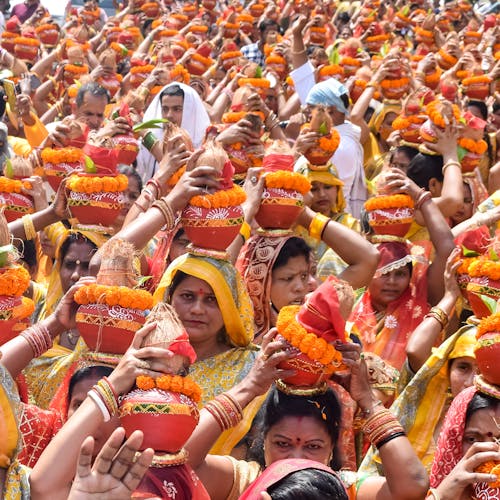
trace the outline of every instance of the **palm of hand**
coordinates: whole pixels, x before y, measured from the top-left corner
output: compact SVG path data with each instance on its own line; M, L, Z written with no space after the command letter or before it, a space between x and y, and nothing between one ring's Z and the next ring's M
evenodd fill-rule
M69 500L81 500L88 499L88 495L99 495L100 500L119 500L130 499L131 490L126 487L121 480L114 477L110 474L101 474L96 471L92 471L88 476L76 478L73 484L72 492Z

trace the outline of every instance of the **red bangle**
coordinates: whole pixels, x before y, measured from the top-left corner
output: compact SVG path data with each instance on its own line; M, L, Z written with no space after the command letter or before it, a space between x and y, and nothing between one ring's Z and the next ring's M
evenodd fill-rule
M153 179L148 180L146 184L146 186L150 185L151 184L156 190L157 194L156 199L160 198L162 195L162 189L160 184L156 179L152 178Z

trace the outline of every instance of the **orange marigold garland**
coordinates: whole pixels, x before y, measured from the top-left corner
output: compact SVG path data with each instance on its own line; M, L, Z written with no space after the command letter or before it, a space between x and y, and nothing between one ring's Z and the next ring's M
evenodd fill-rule
M299 192L303 195L310 191L311 187L311 184L307 178L300 173L281 170L283 171L276 171L265 174L265 181L266 187L271 188L294 190Z
M201 400L201 395L202 391L198 384L190 377L182 377L178 375L163 375L155 379L148 376L138 376L136 379L136 386L142 390L149 390L155 388L155 387L162 390L167 391L177 392L185 395L197 403Z
M476 339L478 339L482 336L488 333L493 332L500 332L500 313L496 313L482 319L477 327Z
M460 138L458 141L458 145L470 152L480 155L484 154L487 150L488 146L485 140L475 140L468 138Z
M469 269L469 275L472 277L487 277L493 280L500 280L500 261L493 261L485 258L481 258L470 264Z
M441 113L442 110L440 104L442 103L438 100L434 100L428 104L425 109L426 113L434 124L442 129L445 129L447 125L444 118ZM453 104L452 107L453 116L458 123L461 117L460 110L457 105Z
M477 255L476 257L461 257L461 263L457 270L457 274L469 274L469 268L472 263L478 260L478 259Z
M383 209L398 208L414 208L414 202L412 198L408 195L402 194L397 194L395 195L379 196L368 199L365 203L365 208L367 211L371 211Z
M21 193L23 188L29 190L33 188L30 182L22 180L11 179L7 177L2 176L0 179L0 192L9 193Z
M191 198L190 203L191 205L209 209L210 208L225 208L225 207L241 205L246 199L246 193L239 185L233 185L233 187L227 190L222 190L218 191L213 194L202 195Z
M74 163L78 162L83 159L83 153L81 149L72 147L66 147L58 149L48 148L44 148L41 153L41 158L44 163L58 164L63 163Z
M20 266L7 268L0 272L0 295L20 297L27 289L30 283L30 274L24 267Z
M66 186L72 191L85 193L112 192L120 192L125 190L128 185L128 176L121 174L113 177L107 176L99 177L101 176L92 176L71 175Z
M276 326L279 332L289 343L311 359L325 365L328 374L335 372L342 363L342 357L341 353L325 340L312 333L309 332L299 323L295 320L296 315L300 309L300 306L286 306L280 310Z
M74 301L81 305L104 303L110 306L120 306L126 308L145 310L151 309L153 305L153 298L151 294L145 290L137 289L133 289L123 286L113 286L94 284L90 284L79 289L75 294Z
M493 474L497 476L498 480L493 482L488 483L488 488L500 488L500 462L496 461L487 461L475 469L475 472L489 474Z
M183 166L175 172L169 179L167 183L167 185L171 187L175 186L185 172L187 167Z

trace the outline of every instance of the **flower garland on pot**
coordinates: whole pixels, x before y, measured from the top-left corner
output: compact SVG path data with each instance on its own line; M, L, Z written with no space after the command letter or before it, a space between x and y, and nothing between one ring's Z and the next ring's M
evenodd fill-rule
M470 305L476 317L480 319L490 315L493 309L493 304L500 299L500 261L495 250L490 248L488 252L471 263L468 268L470 280L467 286L467 294Z
M467 77L462 80L462 87L465 95L471 99L481 100L485 100L489 96L490 92L490 85L492 81L491 77L487 75L476 75Z
M0 207L3 207L4 215L8 222L11 222L22 217L22 216L34 213L34 200L28 192L32 189L32 183L26 179L33 175L33 171L30 161L22 157L16 156L11 159L7 159L5 163L4 176L0 176Z
M334 127L330 116L326 109L322 106L316 106L312 112L311 121L303 126L303 129L308 131L317 132L320 136L315 146L312 147L303 154L312 165L324 165L328 163L340 144L340 135Z
M341 353L336 350L332 344L336 339L346 343L345 322L354 302L354 295L351 287L346 283L331 276L310 294L302 306L286 306L280 310L277 320L276 327L280 336L285 340L288 345L285 350L293 352L296 356L288 361L279 364L279 368L296 370L296 374L281 381L277 384L281 390L293 392L294 388L299 388L316 390L324 386L325 381L335 372L346 370Z
M95 283L86 285L79 289L75 294L75 302L80 305L76 315L77 328L88 346L93 351L120 354L124 354L131 342L136 331L144 324L147 312L151 309L153 302L152 295L147 291L137 288L138 281L134 270L133 261L135 254L134 246L122 240L111 240L102 246L101 250L102 258L101 266Z
M400 237L404 237L408 231L413 221L414 211L414 201L409 195L403 194L396 194L392 195L381 195L371 198L365 202L365 209L368 214L369 224L376 234L385 235L390 235Z
M462 172L466 173L471 172L478 166L482 159L488 148L487 142L483 140L484 132L487 122L469 112L465 112L463 116L463 121L465 121L465 126L462 133L463 135L458 140L458 158L461 164Z
M287 230L292 227L303 208L303 196L312 189L309 180L301 174L293 171L294 157L289 145L281 141L275 141L266 152L263 163L265 188L262 195L261 204L254 220L265 230Z
M444 131L447 125L454 121L458 123L461 119L461 114L458 106L449 102L436 99L425 106L425 111L428 118L420 128L420 134L423 139L430 142L436 142L437 140L436 134L433 127L436 127Z
M0 212L0 333L0 345L13 338L30 326L31 322L30 318L35 309L35 305L33 301L23 295L29 287L31 278L29 272L21 265L17 264L19 254L16 249L11 243L11 238L3 211L2 209Z
M213 142L208 142L203 152L198 158L195 166L201 165L214 167L220 173L221 183L221 189L216 193L193 197L181 215L181 222L187 236L195 247L208 250L225 251L239 232L244 220L241 204L247 198L243 189L233 183L234 168L229 160L228 155L221 146Z

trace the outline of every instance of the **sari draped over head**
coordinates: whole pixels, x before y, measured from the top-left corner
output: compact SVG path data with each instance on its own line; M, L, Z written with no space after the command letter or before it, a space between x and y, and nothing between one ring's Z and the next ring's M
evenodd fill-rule
M170 287L176 273L180 271L200 279L208 283L214 291L223 319L227 336L233 348L203 360L198 360L190 366L190 375L202 388L202 405L222 392L228 390L241 381L249 372L259 352L252 345L254 330L252 304L240 275L229 261L194 255L189 253L176 258L166 270L154 295L155 302L167 301ZM212 448L211 454L229 454L249 430L254 417L266 396L262 396L251 402L244 410L243 419L237 426L223 433Z
M174 82L164 86L156 95L144 113L143 122L162 118L162 106L160 97L165 90L173 86L178 86L184 91L183 112L181 126L189 135L195 148L199 148L204 140L206 131L210 124L210 119L204 104L199 95L193 88L183 83ZM145 147L141 144L138 160L138 171L145 182L155 174L157 161ZM164 133L163 127L152 128L151 131L157 140L162 140Z
M408 244L396 241L378 244L377 248L382 256L375 276L387 273L413 263L412 274L409 285L399 298L388 304L385 313L378 312L372 303L372 299L369 288L364 292L354 307L350 317L351 332L357 328L363 345L363 350L375 353L396 369L401 370L406 357L406 345L410 335L423 319L429 308L427 301L427 274L428 262L424 255L425 251L422 247L414 245L410 248Z
M17 457L22 445L21 435L18 424L21 417L21 406L15 382L10 375L4 366L0 362L0 413L0 467L6 469L5 480L3 485L2 498L9 500L30 500L30 489L28 479L27 469L19 463Z
M449 361L461 357L474 357L475 338L476 332L475 320L469 319L468 323L445 341L438 348L434 348L431 354L425 363L411 379L393 404L391 410L406 431L408 438L418 457L426 468L430 471L436 448L437 432L448 407L449 395ZM372 448L365 457L359 469L359 473L377 474L381 462L378 453ZM409 374L410 370L406 362L401 378L408 378L404 375Z
M236 263L236 267L241 274L253 304L255 328L256 326L255 340L261 340L262 336L267 333L271 326L271 299L272 269L277 258L285 243L295 235L290 235L279 237L273 237L258 235L254 235L245 244L241 250L238 259Z
M315 469L324 471L336 477L342 482L342 478L338 474L329 467L325 465L315 461L304 459L299 459L286 459L277 461L268 466L260 475L240 497L240 500L261 500L261 494L280 481L291 474L306 469Z

